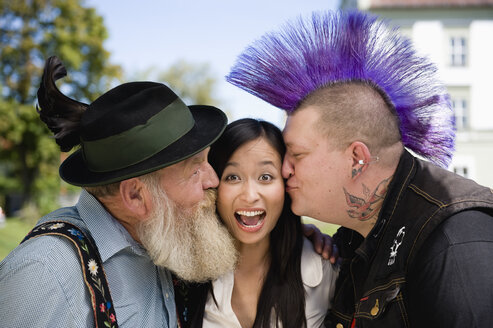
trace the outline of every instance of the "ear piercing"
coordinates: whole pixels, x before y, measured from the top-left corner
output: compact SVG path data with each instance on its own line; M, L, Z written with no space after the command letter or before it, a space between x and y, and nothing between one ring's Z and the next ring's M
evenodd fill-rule
M377 156L373 157L371 157L370 161L369 161L365 163L364 160L359 160L358 163L359 164L361 165L368 164L373 161L379 161L379 157Z
M372 161L376 161L375 162L379 160L379 158L378 156L374 156L373 158L372 156L368 162L366 162L363 160L362 159L358 160L358 164L363 165L365 165L371 163ZM362 172L363 167L359 167L358 169L353 168L352 171L352 175L353 179L355 177Z

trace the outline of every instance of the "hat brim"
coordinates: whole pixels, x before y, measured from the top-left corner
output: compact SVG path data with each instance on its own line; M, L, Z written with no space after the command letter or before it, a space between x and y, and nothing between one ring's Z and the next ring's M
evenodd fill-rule
M227 116L220 110L211 106L194 105L189 107L196 123L193 128L181 138L164 149L146 160L125 168L108 172L94 172L89 170L86 165L83 158L82 151L79 149L70 156L61 164L59 172L62 179L68 183L76 186L87 187L103 185L116 182L145 174L172 165L188 158L200 152L212 144L221 135L225 128L227 123ZM122 149L119 151L125 151L125 145L121 145Z

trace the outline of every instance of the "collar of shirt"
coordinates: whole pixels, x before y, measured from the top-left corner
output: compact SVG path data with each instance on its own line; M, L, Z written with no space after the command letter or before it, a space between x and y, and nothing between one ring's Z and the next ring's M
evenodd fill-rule
M205 306L204 327L229 327L240 328L241 326L231 306L231 301L234 284L234 273L230 272L213 281L213 290L217 304L212 301L212 297L209 293L208 298ZM323 260L319 254L315 253L312 243L304 237L304 241L301 260L301 270L302 280L305 287L313 288L319 286L322 282L324 274ZM327 291L327 300L329 295Z
M301 273L303 284L309 287L316 287L321 283L323 276L323 270L322 257L313 250L313 245L308 239L304 238L304 241L301 260ZM231 307L231 299L234 283L234 276L233 272L231 272L222 276L213 282L214 295L220 295L217 299L220 307L225 308Z
M378 244L383 235L382 233L389 224L395 209L398 205L401 198L402 191L406 189L416 172L415 158L406 150L404 150L400 158L397 168L389 185L387 193L383 202L379 217L375 225L356 251L354 251L368 262L373 257Z
M314 252L312 243L308 239L304 238L304 242L303 247L301 261L301 274L303 283L307 286L312 288L317 286L322 282L323 274L322 257L318 254Z
M146 253L142 246L133 239L128 232L102 205L96 198L83 189L76 207L81 218L95 242L103 262L125 248L129 248L138 255L143 255Z

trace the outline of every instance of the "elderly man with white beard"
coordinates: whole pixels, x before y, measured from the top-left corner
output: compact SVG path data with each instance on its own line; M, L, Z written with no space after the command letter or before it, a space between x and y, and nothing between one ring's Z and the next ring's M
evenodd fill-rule
M237 255L229 234L216 218L214 189L219 180L207 161L209 147L221 134L227 122L223 112L213 106L186 106L176 94L163 84L150 82L131 82L115 87L88 105L68 98L57 89L54 81L66 75L66 70L57 57L51 57L47 60L38 94L39 116L54 134L57 143L65 153L80 145L60 166L60 176L65 182L83 188L76 206L59 209L42 218L25 240L0 263L0 316L4 327L177 327L172 274L189 281L203 281L215 278L233 269Z

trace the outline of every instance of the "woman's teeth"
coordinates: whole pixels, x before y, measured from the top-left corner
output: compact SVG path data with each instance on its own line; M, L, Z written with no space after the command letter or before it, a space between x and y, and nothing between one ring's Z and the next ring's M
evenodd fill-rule
M236 214L244 216L255 216L260 215L264 213L264 211L237 211Z
M265 211L259 210L257 211L239 211L235 212L235 215L239 223L247 227L254 227L259 225L262 224L263 219L265 216Z

